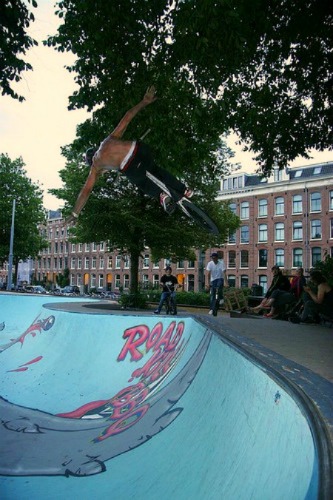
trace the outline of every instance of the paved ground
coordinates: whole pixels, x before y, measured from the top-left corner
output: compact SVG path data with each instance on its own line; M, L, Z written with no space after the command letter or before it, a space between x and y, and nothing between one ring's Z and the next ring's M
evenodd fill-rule
M255 318L247 316L248 317L232 318L227 312L217 317L216 321L223 327L231 328L243 336L247 338L255 341L267 348L313 371L333 383L333 328L328 326L321 325L301 324L294 324L284 321L274 320L261 317Z

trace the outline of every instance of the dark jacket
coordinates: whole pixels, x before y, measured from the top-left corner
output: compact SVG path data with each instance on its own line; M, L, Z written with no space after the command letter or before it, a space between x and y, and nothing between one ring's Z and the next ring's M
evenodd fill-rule
M265 297L268 298L270 297L273 291L279 289L279 290L288 291L290 290L290 283L288 278L281 273L278 273L273 279L272 283L266 293Z

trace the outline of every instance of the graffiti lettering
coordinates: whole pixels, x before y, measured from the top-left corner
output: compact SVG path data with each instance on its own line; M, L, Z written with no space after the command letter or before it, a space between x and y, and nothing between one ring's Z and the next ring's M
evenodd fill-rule
M126 357L128 353L131 357L131 361L137 361L142 359L143 355L139 348L140 347L148 353L151 348L155 352L162 349L165 351L174 350L181 338L184 330L184 322L179 322L177 326L174 338L172 338L176 325L176 321L172 321L162 336L163 327L162 323L157 323L150 332L148 327L145 325L140 325L124 330L123 338L127 340L118 357L118 361L123 361Z

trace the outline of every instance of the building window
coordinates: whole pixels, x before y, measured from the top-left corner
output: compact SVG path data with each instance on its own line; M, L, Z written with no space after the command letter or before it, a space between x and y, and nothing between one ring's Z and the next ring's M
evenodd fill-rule
M259 275L259 286L261 286L264 294L267 292L267 276L265 275Z
M242 226L240 229L240 243L245 243L243 244L249 243L249 226Z
M127 255L126 254L123 258L124 264L124 269L129 269L130 265L130 257Z
M97 246L96 242L93 242L92 245L92 251L95 252L97 251Z
M230 250L228 253L228 267L232 269L236 267L236 254L235 250Z
M303 229L302 222L300 221L297 221L293 222L293 240L302 240L303 238Z
M282 173L284 172L277 167L275 167L274 170L274 180L275 182L282 181Z
M228 268L235 268L236 266L236 252L234 250L230 250L228 253Z
M184 267L184 260L179 260L177 263L177 269L184 269L185 265Z
M258 202L258 217L267 217L268 211L268 203L267 199L260 199Z
M282 197L277 197L275 200L275 215L277 216L284 215L285 210L284 207L285 207L284 198Z
M113 261L112 260L112 256L109 256L108 259L107 267L108 269L112 269L112 265Z
M100 288L104 288L104 276L103 274L99 274L98 279L98 287Z
M276 223L275 226L275 241L284 241L284 223Z
M228 244L235 244L236 242L236 232L232 232L234 233L230 233L228 237Z
M105 258L101 257L99 259L99 269L104 269L104 259Z
M321 225L321 221L319 220L312 220L311 223L311 239L321 239L322 235Z
M83 245L84 244L80 243L78 245L78 252L82 252Z
M260 224L258 227L258 241L261 242L266 242L267 240L267 231L268 233L267 226L268 228L267 224Z
M188 263L188 268L195 268L195 261L193 260L189 260Z
M241 203L241 211L240 218L243 219L249 219L249 202L246 201Z
M71 253L75 253L75 248L76 246L73 242L71 245Z
M240 284L241 288L248 288L249 284L249 279L247 275L241 275L240 280Z
M82 267L82 258L80 257L78 257L77 262L77 269L81 269Z
M105 243L104 242L100 242L100 251L104 251L105 247Z
M89 257L85 257L85 262L84 267L85 269L89 269Z
M228 277L228 281L229 287L236 287L236 276L232 275L229 274Z
M75 257L72 257L71 260L71 269L75 269L75 261L76 261Z
M235 203L231 203L229 206L230 209L232 213L236 214L237 210L237 204Z
M315 264L321 261L321 248L319 247L313 247L311 252L312 256L312 266L313 266L317 265Z
M88 252L90 251L90 243L86 243L85 246L85 251Z
M142 277L142 285L143 289L147 289L149 284L149 278L148 274L143 274Z
M278 248L279 249L275 249L275 265L279 266L280 267L284 267L284 249Z
M116 274L115 277L115 288L118 289L119 289L121 285L120 274Z
M303 250L300 248L294 248L293 251L293 267L303 267Z
M303 209L302 208L302 196L300 195L295 195L293 196L292 207L292 212L293 214L297 214L302 213Z
M193 274L189 274L188 277L188 291L194 291L195 279L194 275Z
M158 274L154 274L153 277L153 288L159 288L159 283L160 281L159 276Z
M96 288L96 276L95 274L91 274L90 283L91 288Z
M129 274L124 274L123 280L124 280L123 284L124 283L123 287L124 285L124 289L129 289Z
M268 253L267 249L260 249L259 252L259 267L262 268L264 267L265 269L267 266L268 257Z
M82 276L83 275L79 274L77 276L77 286L81 286L82 284Z
M333 236L333 219L330 219L330 237L332 240Z
M321 195L319 192L315 192L310 194L310 211L313 212L317 212L321 211Z
M333 210L333 191L330 191L329 194L329 210Z
M92 267L90 268L95 269L96 269L96 256L93 256L92 259Z
M122 258L121 255L117 255L116 257L116 261L115 265L116 269L120 269L121 267L121 262Z
M246 250L242 250L240 253L240 267L243 268L248 268L249 264L249 252Z
M143 263L143 267L145 268L149 268L149 264L150 260L149 254L145 254L144 256Z

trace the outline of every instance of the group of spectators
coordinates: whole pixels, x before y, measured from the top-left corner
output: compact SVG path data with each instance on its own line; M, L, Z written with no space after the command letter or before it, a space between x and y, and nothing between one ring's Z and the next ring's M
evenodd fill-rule
M305 277L303 268L297 268L295 276L291 280L284 275L279 267L275 265L272 269L273 277L272 282L260 304L255 307L245 309L252 314L259 314L264 311L264 317L275 319L287 319L294 323L318 323L323 318L333 320L333 289L321 272L317 270L311 270L308 282ZM219 299L223 298L223 288L228 285L226 274L226 269L223 259L219 259L218 253L213 251L210 261L207 265L206 270L208 274L208 285L210 292L210 307L209 314L213 314L213 305L216 298L216 289L219 293ZM153 313L159 314L168 295L176 306L176 301L175 293L178 286L177 278L172 275L171 267L167 266L165 273L161 278L162 293L158 307Z
M288 277L284 275L278 266L273 266L272 270L273 274L272 284L267 291L264 298L260 304L253 308L248 308L248 312L258 314L263 310L267 311L264 317L279 319L288 319L292 322L297 323L318 323L323 318L333 320L333 289L319 270L311 270L308 282L305 280L303 268L298 268L294 277L289 281Z

